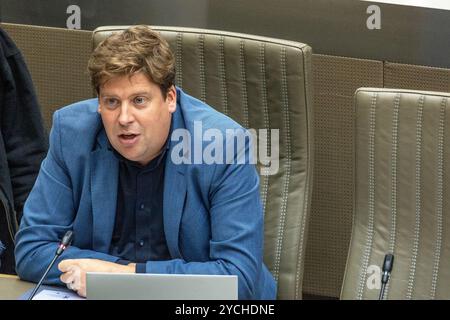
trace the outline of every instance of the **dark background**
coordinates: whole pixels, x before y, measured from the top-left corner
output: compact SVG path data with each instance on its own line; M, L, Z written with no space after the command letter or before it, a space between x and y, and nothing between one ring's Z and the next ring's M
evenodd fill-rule
M309 44L316 53L440 67L450 68L450 11L376 3L381 9L381 30L369 30L366 26L366 21L370 15L366 13L366 8L373 3L355 0L159 0L0 0L1 18L3 22L26 24L66 28L66 21L69 16L66 12L68 5L78 5L81 10L81 29L92 30L101 25L117 25L142 24L194 27L216 29L263 35L299 41Z

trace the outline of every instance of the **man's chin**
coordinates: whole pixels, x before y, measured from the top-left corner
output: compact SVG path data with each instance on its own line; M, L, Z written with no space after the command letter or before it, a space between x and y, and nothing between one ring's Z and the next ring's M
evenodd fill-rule
M133 152L134 151L130 149L132 148L117 148L116 150L120 155L126 159L131 161L138 162L140 157Z
M140 158L138 156L128 153L124 152L120 154L126 159L130 161L137 162L139 162Z

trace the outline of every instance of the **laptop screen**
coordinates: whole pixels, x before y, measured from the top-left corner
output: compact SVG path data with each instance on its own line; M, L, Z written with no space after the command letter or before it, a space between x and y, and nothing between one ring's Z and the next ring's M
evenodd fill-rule
M197 275L175 274L161 274L107 273L87 273L87 299L100 300L120 299L121 300L237 300L238 296L238 278L234 275Z

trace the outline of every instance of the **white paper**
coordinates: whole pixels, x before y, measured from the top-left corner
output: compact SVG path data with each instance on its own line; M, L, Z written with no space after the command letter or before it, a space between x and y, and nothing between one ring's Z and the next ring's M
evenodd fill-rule
M45 289L36 294L33 298L33 300L86 300L85 298L81 297L77 294L75 292L71 292L60 290L45 290Z

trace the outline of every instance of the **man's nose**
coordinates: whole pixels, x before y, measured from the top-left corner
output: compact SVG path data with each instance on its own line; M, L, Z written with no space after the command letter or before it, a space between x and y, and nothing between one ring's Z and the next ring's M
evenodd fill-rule
M123 103L121 106L120 110L119 119L118 118L119 124L124 126L128 125L134 121L133 111L131 106L127 103Z

